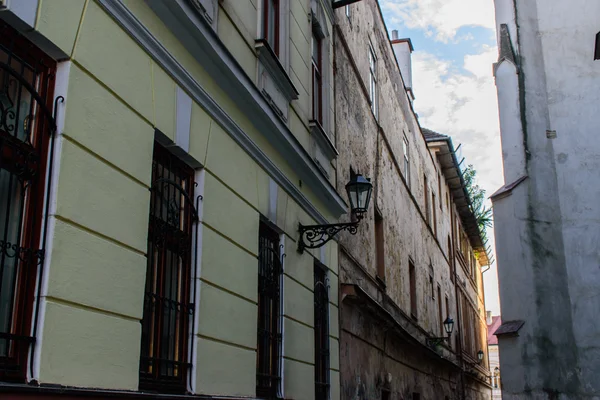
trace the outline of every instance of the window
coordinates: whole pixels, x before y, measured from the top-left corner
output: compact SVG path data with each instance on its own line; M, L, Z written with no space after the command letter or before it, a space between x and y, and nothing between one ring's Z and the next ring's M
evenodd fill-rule
M442 187L441 182L442 182L440 173L438 173L438 187L439 203L439 207L441 211L442 209L443 204L442 201Z
M148 250L144 308L143 312L140 369L140 388L168 392L185 392L189 367L188 352L189 323L193 318L193 306L190 302L192 247L192 229L195 213L193 205L187 200L193 198L193 179L194 171L160 145L155 142L153 157L148 240Z
M448 296L445 296L445 305L446 317L450 317L450 308ZM443 322L442 325L442 336L445 332L443 326ZM448 343L449 347L452 347L452 344L449 340ZM455 337L458 337L458 335L455 335Z
M424 175L424 191L425 211L425 215L427 224L431 224L431 220L429 200L429 192L428 181L427 176Z
M432 299L435 300L434 282L433 276L431 275L429 276L430 294ZM433 270L432 266L430 264L430 270Z
M271 228L266 223L261 222L259 232L259 258L258 295L257 370L257 386L256 391L257 397L274 398L279 397L280 393L281 332L280 309L281 281L282 270L281 266L280 241L278 233Z
M410 294L410 298L411 316L416 320L418 316L417 311L417 300L416 295L417 297L416 286L416 274L414 264L409 260L409 274Z
M439 284L437 285L438 307L438 314L440 329L440 336L442 336L445 334L443 324L444 320L443 313L442 305L441 288Z
M376 255L377 275L381 280L385 282L385 250L384 225L383 218L379 212L375 208L375 233Z
M600 31L596 36L595 47L595 51L594 60L600 60Z
M280 18L279 5L279 0L264 0L263 33L264 38L269 44L274 53L279 57L279 40L280 42L279 33Z
M313 28L312 39L312 86L313 90L312 95L312 111L313 119L323 126L323 115L322 88L323 84L322 73L322 39L317 32Z
M436 197L435 192L434 194L432 190L432 202L431 206L433 218L432 219L434 235L437 237L437 220L436 201Z
M412 396L412 400L421 400L421 397L419 393L414 392Z
M378 118L378 114L377 81L377 60L372 46L369 46L369 97L371 104L371 108L375 118Z
M409 154L409 145L408 141L405 136L403 139L403 172L406 183L407 181L407 185L410 189L410 178L409 171L410 173Z
M329 311L329 307L328 288L326 267L315 260L314 271L314 295L315 353L315 400L328 400L329 396Z
M55 72L56 63L11 28L0 21L0 59L2 63L8 63L14 72L10 74L4 65L0 70L0 380L25 382L28 350L33 340L31 336L31 318L34 308L34 294L37 276L42 265L44 254L41 239L42 224L45 212L43 208L46 183L45 179L49 142L53 127L49 119L53 94L50 81Z
M382 389L381 395L381 399L384 400L389 400L390 398L390 391L387 389Z

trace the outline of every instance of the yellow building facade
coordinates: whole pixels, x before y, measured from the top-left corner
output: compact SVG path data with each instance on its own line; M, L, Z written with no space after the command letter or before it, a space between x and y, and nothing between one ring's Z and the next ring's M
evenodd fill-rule
M298 225L333 223L348 211L347 199L336 191L337 176L332 81L332 8L326 0L5 0L1 6L0 71L3 87L9 95L14 80L20 101L3 103L0 131L0 211L5 232L0 234L2 290L0 330L0 397L15 398L106 396L142 397L160 393L236 398L339 399L338 250L335 240L318 249L298 253ZM10 119L39 141L30 145L39 157L37 180L16 174L9 144L19 140L19 129L9 130ZM29 82L20 68L33 53L47 57L44 74ZM37 126L18 118L22 91ZM11 249L38 254L37 262L11 253ZM315 289L317 280L329 288L319 299ZM11 237L14 226L24 228Z

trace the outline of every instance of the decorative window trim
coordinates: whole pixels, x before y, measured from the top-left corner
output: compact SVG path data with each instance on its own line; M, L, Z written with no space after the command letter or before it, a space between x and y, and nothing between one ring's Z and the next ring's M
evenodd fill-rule
M312 119L309 123L310 130L313 137L317 143L324 151L326 155L332 160L338 157L339 153L335 145L325 131L319 122Z
M276 35L277 52L268 41L265 22L267 5L268 0L261 0L258 9L257 27L258 37L255 42L255 49L258 55L258 74L256 84L269 105L281 120L287 124L290 104L292 100L298 99L299 93L293 84L288 74L289 69L290 37L290 0L277 0L278 15L276 22Z
M311 120L309 120L309 126L311 133L311 148L313 157L324 176L328 178L335 173L332 162L339 154L335 146L335 139L330 109L332 102L330 87L333 78L330 59L331 53L331 37L328 27L328 19L331 15L330 10L319 0L311 0L310 6L311 30L311 49L313 45L312 41L317 39L320 43L320 61L319 65L320 79L320 88L319 115L315 116L314 104L315 88L313 77L314 72L313 59L311 50L311 110Z
M216 31L217 29L218 14L219 6L219 0L188 0L190 4L201 16L205 18L209 25Z
M284 66L271 47L266 39L257 39L255 43L255 47L260 62L273 79L286 98L288 102L292 100L298 99L299 93L298 91L289 77Z
M321 113L322 111L321 125L324 131L331 137L328 133L333 131L333 123L330 116L330 108L333 100L330 96L330 88L332 80L332 70L330 61L331 51L331 35L327 27L327 19L329 15L325 8L319 0L311 0L311 5L310 14L312 23L311 26L311 42L313 33L321 39ZM315 120L314 116L310 117ZM313 96L311 88L311 96Z

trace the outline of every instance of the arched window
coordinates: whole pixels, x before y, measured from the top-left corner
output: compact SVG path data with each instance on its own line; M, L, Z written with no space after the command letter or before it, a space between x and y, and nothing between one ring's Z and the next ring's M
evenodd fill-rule
M600 60L600 32L598 32L596 36L595 45L595 51L594 60Z

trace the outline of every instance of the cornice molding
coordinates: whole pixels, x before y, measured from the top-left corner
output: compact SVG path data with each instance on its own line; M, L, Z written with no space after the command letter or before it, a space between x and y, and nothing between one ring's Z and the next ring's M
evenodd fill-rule
M322 174L307 152L298 141L260 93L254 83L245 73L239 64L225 47L205 20L192 10L186 0L145 0L150 7L209 74L251 120L256 128L264 135L269 142L290 164L298 175L336 218L347 212L348 206L332 185ZM167 71L170 75L232 138L239 145L318 223L328 223L328 221L300 190L270 159L218 104L120 0L97 0L98 4L149 54L155 62Z

